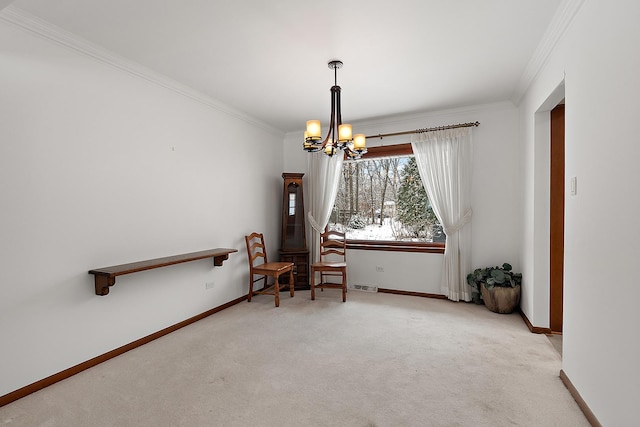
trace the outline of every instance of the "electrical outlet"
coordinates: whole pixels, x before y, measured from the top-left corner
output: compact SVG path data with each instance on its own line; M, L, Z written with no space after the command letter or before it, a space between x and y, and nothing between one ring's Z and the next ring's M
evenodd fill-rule
M376 266L376 272L384 272L384 268L381 266Z
M211 282L206 282L205 285L205 289L212 289L214 287L214 283L213 281Z

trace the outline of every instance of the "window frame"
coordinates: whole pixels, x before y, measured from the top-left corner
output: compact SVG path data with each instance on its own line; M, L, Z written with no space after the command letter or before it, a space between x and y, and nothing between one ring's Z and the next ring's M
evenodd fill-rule
M402 241L380 240L364 240L346 239L346 249L385 251L432 253L444 254L446 242L418 242ZM367 147L367 153L362 156L362 159L373 159L394 156L409 156L414 154L411 143L403 143L383 146ZM345 154L345 162L348 161Z

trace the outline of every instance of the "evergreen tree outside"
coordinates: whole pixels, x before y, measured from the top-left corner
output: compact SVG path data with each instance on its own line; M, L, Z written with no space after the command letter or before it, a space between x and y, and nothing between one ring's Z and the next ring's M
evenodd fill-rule
M416 161L414 157L410 157L408 161L404 166L401 172L401 179L400 186L397 197L397 218L402 224L407 237L416 238L426 238L430 236L433 225L438 223L437 219L429 202L427 195L420 178Z

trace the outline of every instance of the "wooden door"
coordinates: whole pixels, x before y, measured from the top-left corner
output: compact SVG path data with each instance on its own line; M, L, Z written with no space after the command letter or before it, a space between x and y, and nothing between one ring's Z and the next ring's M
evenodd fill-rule
M550 328L552 332L562 332L563 320L563 284L564 250L564 211L565 189L565 146L564 139L565 131L564 122L565 104L560 104L551 111L550 173Z

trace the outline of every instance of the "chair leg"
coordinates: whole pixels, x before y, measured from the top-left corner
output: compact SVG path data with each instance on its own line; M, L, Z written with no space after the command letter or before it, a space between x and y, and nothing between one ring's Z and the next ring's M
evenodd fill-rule
M251 302L253 291L253 283L254 285L253 279L253 275L250 275L250 280L248 297L247 301L250 302Z
M290 297L294 297L294 282L293 269L290 270L289 279L289 283Z
M280 300L279 289L279 277L277 274L275 277L274 289L275 293L275 306L278 307L279 307Z
M311 293L311 300L315 300L315 271L311 270L311 279L310 283Z
M342 273L342 294L343 302L346 302L346 293L347 289L346 284L346 271L343 270Z

